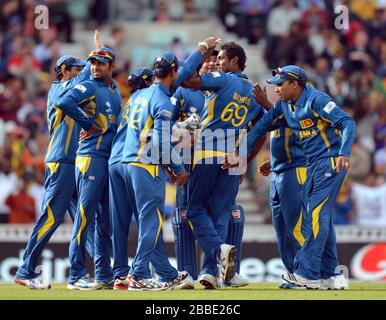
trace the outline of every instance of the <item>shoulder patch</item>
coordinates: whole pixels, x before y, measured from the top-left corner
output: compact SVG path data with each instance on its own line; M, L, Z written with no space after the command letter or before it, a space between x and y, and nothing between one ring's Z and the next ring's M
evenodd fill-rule
M74 88L82 92L83 93L87 91L87 88L84 86L80 84L77 84Z
M174 97L171 97L170 99L171 103L175 106L177 101L178 100Z
M331 101L330 102L326 104L326 105L323 109L326 113L330 113L336 106L335 102Z
M173 113L167 110L162 110L162 115L166 117L167 118L171 118L172 114Z
M222 75L218 72L211 72L211 74L212 74L214 78L220 77Z

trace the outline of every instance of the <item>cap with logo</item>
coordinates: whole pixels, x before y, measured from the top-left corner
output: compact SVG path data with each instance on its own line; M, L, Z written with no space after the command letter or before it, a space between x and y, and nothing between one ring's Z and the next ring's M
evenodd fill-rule
M171 53L167 52L155 58L154 62L153 63L153 69L154 75L158 77L162 77L166 75L174 68L178 68L179 64L179 62L176 56Z
M128 80L129 86L135 90L136 89L147 87L149 85L145 82L150 79L154 76L153 72L150 69L142 67L136 67L128 76Z

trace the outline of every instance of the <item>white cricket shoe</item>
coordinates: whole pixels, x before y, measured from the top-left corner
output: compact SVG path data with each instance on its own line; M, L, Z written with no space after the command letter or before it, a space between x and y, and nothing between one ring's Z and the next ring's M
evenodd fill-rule
M343 274L340 274L340 275L329 277L331 278L326 279L322 279L321 282L320 289L323 290L343 290L348 288L348 282L346 278L345 278Z
M14 280L15 283L25 286L31 289L50 289L51 287L52 286L48 283L46 283L42 280L44 279L40 276L37 277L32 279L20 279L15 277Z
M234 276L236 272L236 267L235 262L237 254L237 251L235 246L227 244L222 244L220 247L221 252L220 253L220 267L221 265L220 277L222 282L225 283L229 282Z
M308 289L319 289L320 287L321 280L310 280L303 277L295 273L289 273L285 274L282 274L282 279L299 287L304 287Z
M200 274L199 280L198 278L199 283L205 287L205 289L219 289L220 287L220 286L216 277L210 274L202 274L201 276Z
M243 287L249 285L249 281L243 277L238 273L236 272L232 279L228 282L223 284L224 287Z
M102 287L104 286L99 283L93 281L89 274L87 274L77 280L76 282L72 284L68 283L67 285L67 289L74 290L98 290L104 288Z

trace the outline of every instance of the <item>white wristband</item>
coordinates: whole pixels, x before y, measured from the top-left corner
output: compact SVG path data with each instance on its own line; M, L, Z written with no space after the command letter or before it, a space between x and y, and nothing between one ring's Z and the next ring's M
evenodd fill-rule
M207 42L203 41L201 42L200 43L199 41L198 46L204 46L206 49L207 51L209 48L209 46Z

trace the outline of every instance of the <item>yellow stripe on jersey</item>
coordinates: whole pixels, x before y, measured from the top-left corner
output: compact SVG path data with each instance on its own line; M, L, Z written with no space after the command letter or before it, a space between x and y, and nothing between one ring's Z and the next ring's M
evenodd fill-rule
M211 158L224 157L228 154L227 152L212 150L195 150L194 153L192 168L194 169L195 165L201 160L207 158Z
M301 231L302 223L302 212L301 210L299 218L297 222L293 231L293 234L298 243L302 246L304 245L305 239Z
M47 206L47 219L42 227L38 232L37 239L38 242L42 236L53 226L55 221L53 212L49 204Z
M163 219L161 214L158 208L157 211L159 222L159 226L157 232L156 238L155 240L155 244L157 243L159 235L160 235L162 228L163 223Z
M62 110L61 110L55 106L53 106L55 110L54 118L54 122L52 127L52 131L53 133L48 146L48 151L50 151L54 140L56 131L60 124L62 120L62 116L63 114Z
M330 152L330 142L326 134L326 129L329 125L328 123L322 120L318 120L317 125L318 128L320 132L322 138L327 148L328 152Z
M317 206L312 212L312 227L314 238L315 240L317 236L319 231L319 214L323 206L328 199L330 197L327 197L324 201Z
M208 102L208 107L207 105L208 111L208 113L206 118L202 120L201 127L202 129L213 119L214 115L214 105L217 97L214 97L213 99Z
M299 186L300 185L304 185L306 181L307 177L307 168L305 167L296 167L296 174Z
M292 133L292 130L288 128L285 128L285 149L289 164L290 163L292 162L291 151L290 153L289 142L289 138Z
M147 142L147 137L150 129L153 127L154 121L151 117L150 114L147 119L144 127L141 131L139 137L139 141L141 141L140 146L137 153L136 161L140 160L141 154Z
M68 152L69 144L70 144L73 131L75 123L75 121L68 116L65 116L64 120L67 124L68 128L68 130L66 138L65 148L64 151L66 155Z
M154 178L156 178L157 177L159 172L158 169L159 165L151 164L146 164L138 162L129 162L128 164L135 166L140 167L148 171L149 174Z
M100 134L100 135L97 140L96 149L97 150L99 150L100 145L103 138L103 134L107 129L107 119L105 115L101 113L100 113L95 121L99 127L103 129L103 130Z
M78 168L82 175L84 175L88 170L90 166L91 162L91 157L89 156L77 156L75 163L76 167Z
M77 242L79 247L81 240L81 236L82 232L86 225L86 221L87 222L84 210L82 203L80 205L81 224L81 225L77 235Z
M46 164L46 165L49 169L51 173L51 174L55 174L57 171L59 167L60 163L58 162L49 162L47 163Z

